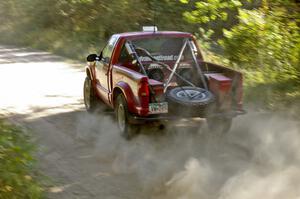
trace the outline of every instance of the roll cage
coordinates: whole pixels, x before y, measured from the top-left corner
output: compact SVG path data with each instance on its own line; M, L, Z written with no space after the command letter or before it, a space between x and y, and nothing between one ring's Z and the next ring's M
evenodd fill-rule
M195 65L198 74L199 74L202 84L206 90L208 89L207 84L205 80L203 72L200 66L196 57L197 53L198 53L194 43L193 42L190 38L185 38L182 46L175 62L175 63L171 69L168 64L166 64L158 60L154 57L145 49L138 46L135 46L132 42L132 41L127 39L125 42L125 47L128 53L132 58L134 63L136 63L139 67L142 73L148 77L148 75L146 69L143 64L137 52L137 51L141 51L147 56L151 59L151 61L161 65L165 68L170 71L170 74L167 79L164 83L164 91L165 93L167 89L170 84L170 82L175 75L177 77L186 83L193 87L196 87L193 83L186 79L176 72L176 71L179 66L180 60L182 59L183 53L187 47L189 49L192 55L192 59Z

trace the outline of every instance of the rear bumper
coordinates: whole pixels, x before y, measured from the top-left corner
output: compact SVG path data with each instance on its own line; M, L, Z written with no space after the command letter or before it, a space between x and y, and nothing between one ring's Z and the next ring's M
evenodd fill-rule
M175 116L171 116L167 114L159 114L157 115L152 115L145 117L134 115L130 115L129 119L128 117L130 123L137 124L141 124L157 122L161 122L172 121L182 119L196 118L198 117ZM202 118L214 117L227 118L233 118L237 116L246 114L247 112L244 110L232 110L230 111L218 113L214 113L210 114L205 117L199 117Z

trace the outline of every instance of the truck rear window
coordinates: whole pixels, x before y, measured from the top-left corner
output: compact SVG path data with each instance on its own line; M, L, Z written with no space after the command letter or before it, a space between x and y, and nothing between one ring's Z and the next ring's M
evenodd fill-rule
M132 41L135 47L139 47L145 49L155 58L160 61L176 61L186 38L174 37L170 37L156 36L158 37L144 38L140 39L136 39ZM190 49L186 48L183 54L183 55L182 59L186 60L191 58L191 54ZM140 56L140 60L143 61L151 61L150 57L144 56Z

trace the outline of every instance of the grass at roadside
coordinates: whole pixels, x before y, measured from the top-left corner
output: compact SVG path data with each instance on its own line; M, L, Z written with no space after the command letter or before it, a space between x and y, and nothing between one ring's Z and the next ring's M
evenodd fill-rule
M31 141L30 136L26 131L14 125L9 124L0 118L0 199L27 199L25 198L35 199L42 198L43 194L43 189L39 180L39 177L35 170L35 160L33 154L35 147Z
M299 83L290 80L280 81L271 81L261 82L257 81L248 74L250 73L245 72L246 79L245 86L245 98L247 99L246 103L255 103L259 108L263 108L271 110L280 110L284 109L288 110L294 107L300 107L300 87Z
M279 82L277 83L259 83L245 86L245 103L250 107L255 110L266 110L276 112L284 112L290 117L299 121L300 119L299 111L300 105L300 85L292 85L287 82Z

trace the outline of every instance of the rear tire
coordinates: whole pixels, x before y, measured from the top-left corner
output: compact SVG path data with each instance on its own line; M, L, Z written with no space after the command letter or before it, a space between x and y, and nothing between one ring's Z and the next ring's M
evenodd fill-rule
M209 91L202 88L196 87L185 86L181 87L177 87L170 90L167 94L168 99L174 103L179 104L177 105L191 106L195 107L196 106L204 106L213 102L214 98L213 94Z
M129 140L137 134L139 129L138 126L135 125L128 122L129 114L127 104L125 98L121 93L117 98L115 104L115 110L116 118L121 134L125 139Z
M95 94L94 90L92 86L92 82L90 78L88 77L86 77L84 83L83 91L84 103L87 111L91 113L95 111L97 107L97 98Z

